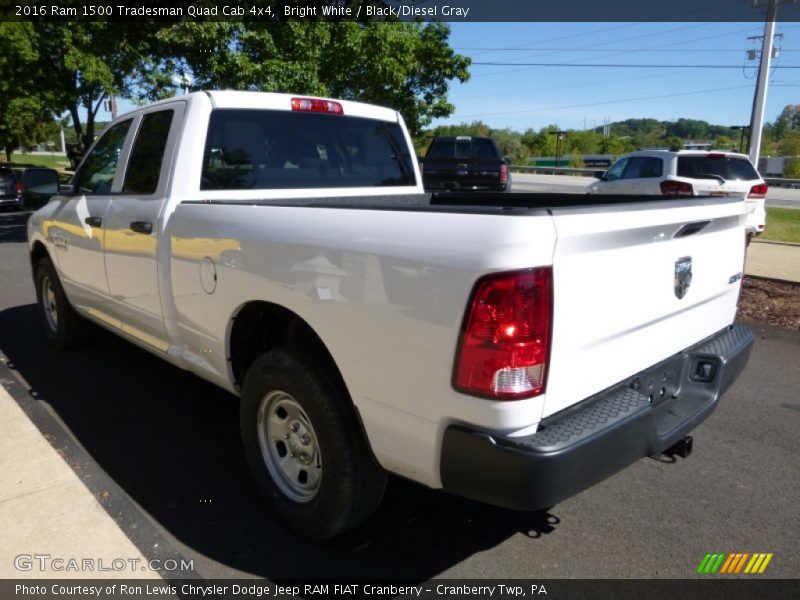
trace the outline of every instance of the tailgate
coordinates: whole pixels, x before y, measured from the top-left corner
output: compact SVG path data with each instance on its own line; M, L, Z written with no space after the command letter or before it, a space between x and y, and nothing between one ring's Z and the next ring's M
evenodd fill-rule
M735 198L696 199L686 200L643 202L605 207L553 209L552 213L558 237L553 260L554 286L553 341L543 417L548 416L605 389L690 346L733 323L744 261L744 202Z

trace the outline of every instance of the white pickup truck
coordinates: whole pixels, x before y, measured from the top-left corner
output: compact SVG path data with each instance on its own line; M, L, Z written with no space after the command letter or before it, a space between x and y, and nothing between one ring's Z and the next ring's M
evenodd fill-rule
M247 461L268 504L294 529L313 538L329 538L364 520L379 506L388 472L463 496L516 509L545 509L650 454L690 452L689 432L708 415L745 366L754 338L748 329L733 324L744 260L744 203L741 199L523 194L425 195L406 126L397 111L359 103L287 95L224 91L195 93L152 104L116 119L88 153L68 186L29 219L28 236L39 311L47 338L59 349L85 340L89 321L103 326L168 361L241 397L241 432Z

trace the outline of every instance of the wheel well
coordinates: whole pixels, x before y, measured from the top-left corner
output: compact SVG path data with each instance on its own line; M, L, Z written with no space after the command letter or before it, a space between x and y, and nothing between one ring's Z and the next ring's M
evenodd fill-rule
M274 348L289 347L300 349L323 367L328 375L346 392L344 381L331 355L323 342L309 324L294 312L275 304L263 301L255 301L243 305L233 318L228 347L234 381L237 387L241 387L248 368L257 357Z
M350 395L343 378L332 356L322 340L308 323L297 314L286 308L266 301L254 301L243 305L233 317L233 324L230 331L228 349L235 386L240 390L248 369L255 359L272 349L286 347L299 350L321 368L339 390L349 409L356 426L360 432L368 450L375 460L361 416Z
M46 248L42 242L38 241L34 243L34 244L30 254L31 265L34 271L42 258L48 258L49 256L48 252Z

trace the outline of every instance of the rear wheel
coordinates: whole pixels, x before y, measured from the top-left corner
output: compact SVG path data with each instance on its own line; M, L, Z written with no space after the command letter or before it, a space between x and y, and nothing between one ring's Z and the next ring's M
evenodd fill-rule
M258 358L248 370L243 387L240 419L242 439L248 463L258 488L273 510L294 530L311 539L330 538L357 525L371 515L380 503L387 476L376 463L356 422L347 398L315 362L296 350L283 349L271 351Z
M48 340L53 347L61 349L82 344L87 341L91 333L91 324L79 315L70 304L67 298L51 260L43 257L38 263L35 270L34 278L36 289L38 314Z

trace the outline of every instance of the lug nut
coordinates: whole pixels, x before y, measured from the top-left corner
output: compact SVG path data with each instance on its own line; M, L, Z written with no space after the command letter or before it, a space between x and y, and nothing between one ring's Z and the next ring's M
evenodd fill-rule
M304 434L301 438L301 443L304 445L309 445L311 441L310 435L306 434Z
M293 422L291 425L291 430L296 433L299 429L299 425L297 422Z

